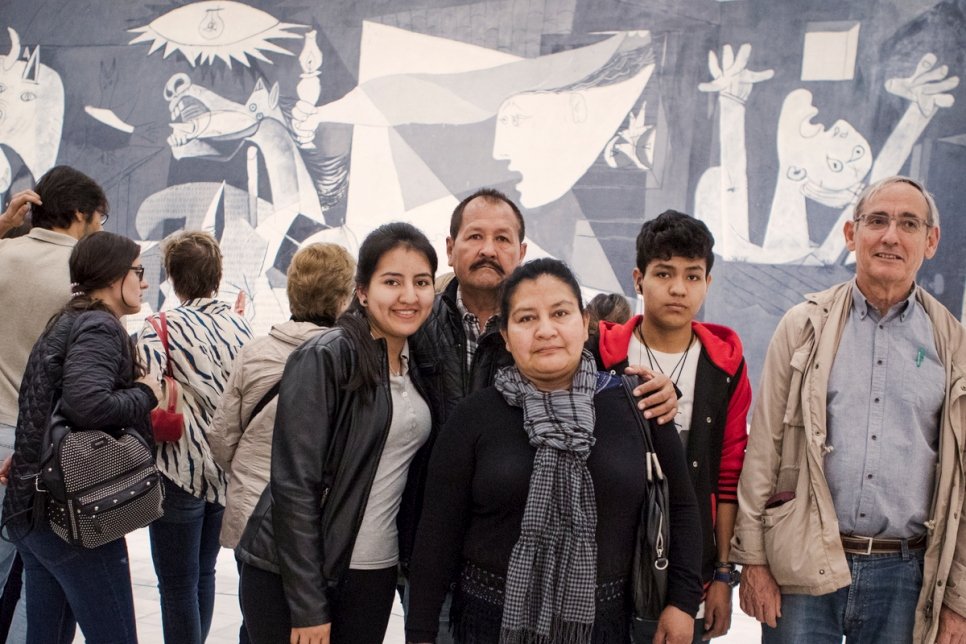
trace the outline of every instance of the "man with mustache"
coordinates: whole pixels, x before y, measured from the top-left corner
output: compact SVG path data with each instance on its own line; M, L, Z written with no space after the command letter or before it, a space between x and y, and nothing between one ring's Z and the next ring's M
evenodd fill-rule
M490 188L482 188L461 201L452 213L449 236L446 241L448 262L456 275L437 296L429 319L409 341L411 353L428 388L428 394L438 423L444 425L459 402L469 394L490 385L497 370L513 362L499 331L500 290L504 281L523 260L527 249L524 219L517 205L501 192ZM635 391L641 398L640 407L646 417L658 418L661 423L672 421L677 411L677 399L670 379L659 372L637 366L627 369L648 379ZM448 602L444 606L437 643L442 644L452 642L448 626Z
M915 180L894 175L871 185L860 194L852 217L844 226L845 242L857 261L855 279L811 295L784 315L771 341L765 361L738 491L738 516L730 553L731 561L744 564L740 590L741 609L762 622L764 644L853 642L862 643L905 642L952 644L966 642L966 515L963 511L966 475L962 454L966 430L966 330L942 304L915 283L922 262L935 256L940 237L938 209L932 196Z

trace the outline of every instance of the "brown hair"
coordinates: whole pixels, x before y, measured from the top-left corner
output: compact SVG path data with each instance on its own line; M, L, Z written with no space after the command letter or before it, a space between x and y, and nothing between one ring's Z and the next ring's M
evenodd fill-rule
M174 287L175 292L179 299L186 300L211 296L219 287L222 275L222 255L216 239L209 233L198 231L182 231L171 235L162 244L163 261L165 270Z
M589 332L597 335L600 320L604 320L624 324L630 319L631 311L625 296L618 294L609 294L601 293L592 298L586 307L589 313Z
M309 321L327 326L331 326L342 310L353 291L354 285L355 262L345 248L333 243L313 243L302 248L295 254L287 271L287 292L292 318L298 321Z

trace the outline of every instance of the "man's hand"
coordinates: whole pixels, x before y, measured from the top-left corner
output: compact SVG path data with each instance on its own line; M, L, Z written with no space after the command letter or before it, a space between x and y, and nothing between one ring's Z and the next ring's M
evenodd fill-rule
M730 627L732 607L732 588L726 584L719 582L712 582L709 587L705 601L704 633L701 640L706 641L726 634Z
M690 644L694 634L694 619L683 611L673 606L667 606L660 614L657 630L653 639L653 644Z
M886 91L906 99L915 104L923 115L928 118L933 116L939 108L948 108L954 104L954 96L949 92L957 87L959 83L959 77L955 76L947 77L949 68L945 65L936 66L937 58L933 53L926 53L920 60L914 73L909 77L888 79L885 84Z
M940 611L937 644L966 644L966 618L944 605L943 605Z
M0 465L0 484L4 485L8 485L9 479L9 475L12 464L13 454L9 454Z
M4 212L0 216L0 235L4 234L9 230L22 225L29 210L31 204L41 205L41 200L38 194L31 190L24 190L13 196Z
M329 644L330 640L331 623L314 626L298 628L292 628L290 638L290 644Z
M745 43L739 47L737 56L730 44L724 45L720 62L718 57L714 50L709 51L709 70L712 76L712 81L699 84L699 91L706 92L718 92L723 95L729 96L742 103L746 102L754 84L772 78L775 70L750 71L747 66L751 51L751 44Z
M781 597L779 588L767 565L746 565L742 567L741 583L739 587L740 607L745 613L772 628L777 627L777 619L781 617Z
M652 370L640 365L631 365L624 370L627 375L637 375L646 381L634 389L634 395L642 399L638 402L638 408L644 411L643 416L648 419L655 418L660 425L673 421L677 413L677 398L674 385L671 379L661 372Z

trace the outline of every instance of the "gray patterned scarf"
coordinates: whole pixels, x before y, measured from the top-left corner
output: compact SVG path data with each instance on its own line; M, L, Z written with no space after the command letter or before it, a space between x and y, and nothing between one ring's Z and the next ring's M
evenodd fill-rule
M597 372L591 355L585 350L569 391L541 392L522 376L514 365L497 371L494 384L510 405L522 408L525 428L530 442L536 449L519 539L513 548L507 572L500 644L582 644L590 642L594 622L597 561L596 531L597 515L593 483L586 465L594 439L595 411L593 401Z

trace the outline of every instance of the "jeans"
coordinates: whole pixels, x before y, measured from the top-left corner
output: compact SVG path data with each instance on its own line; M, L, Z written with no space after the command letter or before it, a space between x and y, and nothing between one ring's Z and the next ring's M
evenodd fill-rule
M762 625L762 643L767 644L791 644L805 642L812 644L840 644L844 635L848 644L906 644L912 640L916 606L922 585L922 572L924 549L900 554L846 555L852 578L851 585L828 594L819 596L782 594L781 616L775 629Z
M220 548L219 539L224 507L192 496L165 478L164 516L150 524L149 531L153 562L159 582L164 640L168 644L202 644L208 635L211 625L215 593L215 565Z
M46 524L34 528L18 545L24 566L27 601L27 644L70 644L74 639L75 627L78 623L88 644L137 644L135 614L126 541L122 538L93 549L69 545L52 532Z
M13 616L9 629L6 641L9 644L23 644L26 639L26 593L22 592ZM0 589L4 588L17 552L16 545L0 538ZM4 423L0 423L0 464L14 452L15 427ZM7 486L0 486L0 508L2 506Z

